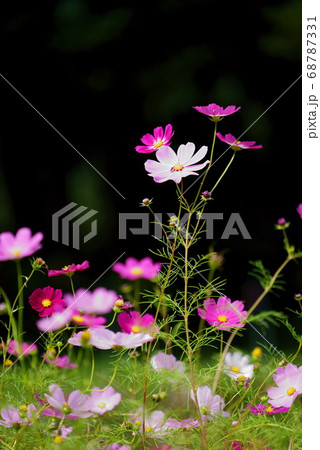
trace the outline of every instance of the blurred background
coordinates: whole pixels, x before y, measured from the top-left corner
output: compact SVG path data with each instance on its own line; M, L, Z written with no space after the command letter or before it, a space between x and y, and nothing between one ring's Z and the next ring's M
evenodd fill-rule
M252 1L231 3L206 0L169 0L148 2L76 0L41 2L6 2L1 5L1 74L124 196L125 200L108 184L0 77L0 169L0 231L13 231L25 225L46 235L40 255L51 268L59 268L72 262L90 261L91 267L74 281L86 288L124 252L139 259L149 254L148 250L159 245L152 237L128 235L128 240L118 240L118 213L123 212L143 212L139 204L144 197L154 198L153 208L158 212L177 212L173 182L157 185L146 173L143 165L148 156L134 151L142 136L157 127L171 123L175 131L172 147L191 141L199 148L203 145L211 145L213 126L207 117L195 111L191 106L213 104L242 106L241 110L218 124L220 132L241 135L259 116L263 115L242 138L262 144L263 150L240 151L206 211L223 213L226 220L216 222L216 240L199 242L198 253L207 253L210 244L217 251L224 251L225 261L221 275L227 279L226 294L233 299L245 299L250 305L261 291L257 282L248 276L249 260L261 259L272 273L285 258L281 232L274 230L274 224L280 216L291 222L288 234L295 246L301 247L301 222L296 210L301 198L301 79L264 114L269 107L301 74L301 2L292 0ZM51 216L72 201L98 211L98 234L77 251L51 239ZM293 263L284 271L288 290L277 299L271 296L266 299L265 308L297 308L292 297L301 290L300 265ZM231 212L239 212L252 238L248 241L236 235L225 241L220 238ZM0 283L11 294L15 280L14 263L0 263ZM209 189L221 174L231 155L228 151L211 170L205 188ZM50 285L69 290L68 279L39 277L29 289ZM109 272L97 283L117 290L121 282L114 273ZM286 337L285 331L269 330L274 344ZM225 151L226 145L217 141L216 158ZM90 232L90 224L85 224L82 233ZM190 198L197 189L197 185L188 192ZM30 270L25 260L24 273ZM189 176L186 186L195 179ZM249 336L254 343L258 336Z

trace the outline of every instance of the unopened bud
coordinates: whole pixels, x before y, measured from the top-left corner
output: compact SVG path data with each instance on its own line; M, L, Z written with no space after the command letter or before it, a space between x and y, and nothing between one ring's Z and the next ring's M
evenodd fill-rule
M284 359L279 362L279 366L281 367L289 363L288 362L286 359Z
M131 285L127 283L126 283L122 285L121 284L120 288L123 293L130 293L132 290L132 285Z
M146 198L144 198L140 204L140 206L148 206L152 203L152 199Z
M276 225L275 223L275 229L279 230L283 230L289 227L290 226L290 222L287 222L285 218L280 218L277 221Z
M260 401L264 402L268 400L268 397L266 396L262 396L260 399Z
M34 269L36 270L39 269L44 266L47 267L45 261L41 258L36 258L32 263L33 270Z
M206 200L211 200L212 198L211 192L206 190L207 191L202 192L202 194L201 194L203 199Z
M232 427L233 425L234 427L239 425L239 421L233 421L232 423Z
M294 299L297 301L301 301L302 299L302 295L300 294L295 294Z
M222 254L215 252L211 254L208 262L211 269L215 270L222 267L222 266L224 262L224 258Z

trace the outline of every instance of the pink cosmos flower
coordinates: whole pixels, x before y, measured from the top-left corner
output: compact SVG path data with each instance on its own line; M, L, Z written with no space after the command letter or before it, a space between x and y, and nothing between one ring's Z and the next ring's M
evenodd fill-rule
M78 311L76 310L72 310L71 320L79 326L90 327L94 328L95 327L101 327L106 322L106 318L99 316L92 315L86 314L82 314Z
M262 148L262 145L255 145L257 141L240 141L235 138L232 134L226 134L224 138L221 133L217 132L216 135L221 141L228 144L234 151L238 151L244 149L257 149Z
M177 360L174 355L170 354L167 354L163 352L161 352L151 357L150 362L153 368L156 372L159 372L163 370L176 370L180 372L184 372L185 370L185 366L183 362L181 361L177 361Z
M18 426L23 425L32 425L32 418L35 413L36 408L33 404L29 404L28 407L15 408L13 405L9 404L6 408L1 408L1 415L4 420L0 420L0 425L6 428L9 428L18 425Z
M38 328L41 332L49 332L56 331L62 328L71 320L73 313L74 312L70 309L64 309L64 310L56 312L50 316L48 317L44 317L36 322L36 324Z
M56 410L65 415L73 414L79 417L83 418L87 418L93 414L90 410L92 403L91 398L87 395L83 394L78 390L74 391L66 398L62 390L59 386L55 384L51 384L49 387L49 391L51 395L45 393L45 397L48 403Z
M267 390L268 395L270 399L269 402L272 406L276 408L281 407L290 408L294 401L297 396L302 393L302 366L298 367L293 364L288 364L286 367L277 367L277 373L273 375L273 378L278 387L272 387Z
M36 344L33 344L29 345L28 343L24 342L20 343L14 340L10 340L8 344L7 353L19 357L20 355L24 355L24 356L28 355L32 352L36 352L37 348Z
M69 306L76 310L80 311L87 314L106 314L111 312L118 297L117 293L112 290L108 290L102 287L97 287L94 291L90 292L89 290L83 288L79 289L75 292L75 297L71 294L65 294L64 298Z
M121 394L117 393L111 386L102 390L97 387L92 388L91 396L92 404L90 410L91 412L96 413L101 415L108 411L112 410L120 403L121 399Z
M109 445L103 450L131 450L132 448L132 447L125 445L123 445L116 443Z
M14 260L24 258L22 257L30 256L42 247L40 243L43 238L43 234L39 232L32 236L32 231L28 228L25 227L18 230L15 237L11 232L4 232L0 234L0 261Z
M201 164L194 164L204 158L209 148L203 145L198 152L194 154L195 150L195 145L189 142L185 145L180 145L176 154L171 147L162 147L156 154L158 161L151 160L147 160L145 164L145 170L150 173L148 175L153 177L155 182L160 183L171 180L178 184L181 182L182 178L191 175L198 175L197 171L203 169L210 161L208 160Z
M166 423L167 427L171 429L184 429L194 427L198 427L200 426L200 422L197 420L190 418L182 420L182 421L169 418Z
M200 386L197 390L197 397L199 406L202 416L203 420L212 420L216 416L220 414L226 417L230 416L230 413L223 411L225 404L222 398L218 395L212 395L211 389L207 386ZM192 389L190 392L191 399L195 402L194 394Z
M233 105L228 106L225 108L221 107L214 103L213 103L206 106L198 106L192 107L195 109L199 112L208 116L209 116L210 120L217 122L224 118L224 117L232 114L238 111L242 107L237 107Z
M145 314L142 316L138 311L131 311L130 315L125 312L120 313L118 316L118 323L124 333L150 333L157 327L153 327L154 320L154 316L150 314Z
M302 219L302 203L300 203L297 208L297 211L301 219Z
M60 270L50 270L48 271L48 275L49 277L63 275L71 276L77 271L81 271L85 270L89 268L89 263L88 261L84 261L83 263L77 265L73 263L70 265L65 266Z
M241 328L245 325L239 322L244 320L247 314L247 311L244 311L244 304L240 301L237 300L233 302L227 297L220 297L217 302L212 298L210 298L204 301L204 309L198 308L198 313L200 317L207 321L210 325L215 327L219 330L228 330L228 331L232 328Z
M50 316L55 312L60 310L67 306L66 302L62 297L62 293L61 289L55 289L49 286L42 289L40 288L36 289L29 297L29 302L32 308L38 312L40 317Z
M76 333L70 338L69 337L68 343L77 346L81 346L85 344L90 345L103 350L108 349L135 348L139 347L145 343L150 341L154 339L154 336L144 333L129 334L120 332L115 333L112 331L101 327L99 328L90 328L84 332L80 332Z
M170 140L175 132L172 129L172 125L168 124L163 131L163 127L158 127L154 129L154 135L148 134L144 135L141 139L143 146L140 145L135 147L136 151L140 153L149 153L157 151L160 147L170 145Z
M279 408L274 408L271 406L258 403L256 406L247 405L248 409L255 415L263 415L265 414L272 415L276 413L286 412L289 411L290 408L283 408L285 407Z
M250 364L250 359L248 355L244 355L239 351L232 352L234 353L228 352L226 355L224 363L224 370L227 375L232 379L241 381L242 380L251 379L254 374L254 364Z
M69 434L73 431L73 427L67 427L63 425L62 425L59 432L57 431L59 430L54 430L52 434L50 435L55 436L60 436L64 439L66 439Z
M69 357L66 355L65 355L61 357L49 357L45 354L41 355L43 356L46 362L60 369L73 369L78 367L78 365L74 363L71 363Z
M140 261L132 257L128 257L124 264L120 262L115 263L112 269L119 274L121 278L127 279L133 281L141 278L151 280L157 277L161 268L161 264L153 262L151 258L147 257L144 258Z
M160 437L166 434L168 427L165 421L165 413L160 410L154 410L149 417L145 418L145 430L146 434L151 435L154 437ZM143 426L142 428L143 417L141 414L141 407L136 412L137 416L132 420L133 424L140 425L139 432L142 433Z

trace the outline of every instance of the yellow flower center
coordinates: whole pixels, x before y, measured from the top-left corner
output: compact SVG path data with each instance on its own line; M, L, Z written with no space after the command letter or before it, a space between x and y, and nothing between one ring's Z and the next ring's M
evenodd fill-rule
M67 271L65 270L69 270L67 269L72 265L67 265L63 267L62 270Z
M227 322L228 318L224 315L219 315L218 317L218 321L222 323L223 323Z
M236 141L236 144L241 144L241 141Z
M53 441L54 441L55 444L62 444L63 442L63 437L61 436L55 436Z
M74 321L78 323L82 323L84 320L82 316L78 315L75 315L72 317L73 321Z
M139 426L143 423L139 420L136 420L135 423L135 425Z
M147 432L152 432L152 427L151 426L147 426L146 429Z
M153 147L158 148L162 146L163 145L163 141L162 140L158 140L154 142Z
M171 170L174 171L181 171L183 169L183 165L182 165L178 163L177 164L173 166Z
M42 306L47 307L51 306L52 302L48 299L44 299L43 301L42 299Z
M135 267L131 269L131 273L134 275L141 275L143 272L142 268L138 267Z
M243 375L242 375L238 377L238 380L242 381L240 380L244 380L247 378Z
M81 336L81 339L84 341L89 341L91 336L89 330L88 332L87 330L83 332Z
M139 333L140 331L140 327L136 325L134 325L133 327L132 325L131 331L134 333Z
M27 406L25 405L23 405L19 407L19 410L23 411L27 411Z
M296 391L297 390L293 387L290 387L286 392L289 396L293 395Z
M99 404L98 407L102 409L103 408L105 408L106 404L105 406L105 402L104 404L103 402Z
M262 354L262 350L261 347L255 347L252 352L253 353L251 353L253 357L257 358L261 358Z
M7 359L6 361L5 359L4 366L6 367L10 367L13 363L11 360Z
M124 303L124 301L122 300L118 300L115 302L115 306L120 308L123 307Z
M264 410L269 413L269 412L273 412L274 408L270 406L269 406Z
M231 369L231 371L239 373L237 372L240 372L240 369L236 366L233 366Z
M20 250L16 250L12 249L12 253L15 257L19 257L19 256L21 252Z

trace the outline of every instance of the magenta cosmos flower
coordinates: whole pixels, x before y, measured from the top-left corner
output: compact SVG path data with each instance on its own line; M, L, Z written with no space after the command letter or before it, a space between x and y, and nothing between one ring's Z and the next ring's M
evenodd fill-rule
M50 270L48 271L48 275L49 277L63 275L71 276L76 272L85 270L89 268L89 263L88 261L84 261L83 263L77 265L73 263L73 264L65 266L62 269L58 270Z
M35 414L36 409L34 405L30 404L27 406L24 405L19 408L16 408L11 404L4 408L1 409L1 415L4 420L0 420L0 425L6 428L9 428L14 426L27 425L32 425L32 419Z
M204 309L198 308L198 313L200 317L208 322L212 326L219 330L226 330L228 331L232 328L240 328L244 327L244 323L240 323L246 318L247 313L244 309L244 304L240 301L237 300L233 302L227 297L220 297L216 302L212 297L204 301Z
M79 332L73 335L67 342L75 346L92 345L99 349L104 350L112 348L116 350L124 348L136 348L154 339L154 336L144 333L129 334L120 332L114 333L113 331L100 327L98 328L90 328L83 332Z
M151 365L156 372L160 372L163 370L176 370L180 372L184 372L185 370L185 366L183 362L181 361L177 361L177 360L174 355L170 354L167 354L163 352L160 352L152 357L150 360Z
M58 357L53 356L50 357L46 354L41 355L43 356L46 362L52 365L57 368L62 369L73 369L78 367L78 365L74 363L71 363L69 358L67 355L61 356L63 357L58 356Z
M242 107L237 107L233 105L228 106L225 108L221 107L218 105L214 103L213 103L206 106L198 106L192 107L195 109L199 112L208 116L212 121L217 122L219 121L226 116L230 115L238 111Z
M190 175L198 175L197 171L205 167L210 161L208 160L201 164L195 164L199 161L204 158L209 148L203 145L198 152L194 154L195 150L195 145L189 142L185 145L180 145L176 154L171 147L162 147L156 154L158 161L151 160L147 160L145 164L145 170L150 173L148 175L153 177L155 182L160 183L170 180L174 181L176 183L180 183L183 177L186 177Z
M73 414L79 417L83 418L87 418L93 414L90 410L92 404L92 400L89 396L82 393L78 390L74 391L66 398L62 390L59 386L55 384L51 384L49 387L50 396L49 394L44 394L47 401L53 408L55 410L65 415Z
M300 203L297 208L297 211L301 219L302 219L302 203Z
M7 353L13 355L17 356L23 355L25 356L37 351L37 347L35 343L30 345L28 343L24 342L20 343L14 340L10 340L8 344Z
M11 232L4 232L0 234L0 261L13 260L20 259L24 257L32 255L43 246L39 243L43 240L43 234L39 232L32 236L32 231L28 228L25 227L18 230L18 231L15 237Z
M262 415L266 414L271 415L278 413L285 412L289 411L290 408L283 408L285 407L278 408L274 408L271 406L258 403L256 406L247 405L248 409L255 415Z
M228 144L234 151L238 151L244 149L257 149L262 148L262 145L255 145L257 141L240 141L235 138L232 134L226 134L224 137L221 133L217 132L216 134L219 139L223 142Z
M153 279L157 277L161 268L161 264L153 262L151 258L147 257L144 258L140 261L132 257L128 257L124 264L120 262L115 263L112 269L119 274L121 278L126 279L133 281L137 279L141 278L149 280Z
M34 291L29 298L29 302L32 308L38 312L40 317L51 316L54 312L59 311L66 307L67 303L62 297L62 293L61 289L55 289L49 286L42 289L40 287Z
M100 287L91 292L89 290L81 288L76 291L74 296L71 294L65 294L64 297L69 307L86 314L106 314L111 312L118 298L119 298L116 292L112 290L108 290L102 287Z
M170 145L170 140L175 132L172 129L172 125L168 124L163 131L163 127L158 127L154 129L154 135L148 134L144 135L141 139L143 146L140 145L135 147L136 151L140 153L149 153L157 151L161 147Z
M212 395L211 389L207 386L200 386L197 390L197 398L202 417L205 420L212 420L216 416L220 414L226 417L230 416L230 413L223 411L225 404L222 398L218 395ZM191 399L195 402L194 392L191 389L190 393Z
M288 364L286 367L277 367L277 373L273 375L273 378L278 387L270 387L267 391L269 398L269 402L273 407L277 408L281 407L290 408L294 401L297 396L302 393L302 366L298 368L298 367L293 364Z
M130 314L123 312L118 315L118 323L124 333L150 333L155 330L156 327L153 327L154 321L154 317L150 314L145 314L142 316L138 311L132 311Z
M92 413L96 413L101 415L108 411L112 410L120 403L121 399L121 394L116 392L111 386L102 390L97 387L92 388L91 397L92 404L90 409Z

